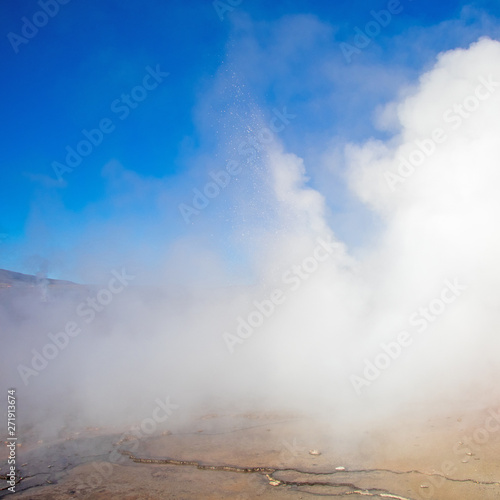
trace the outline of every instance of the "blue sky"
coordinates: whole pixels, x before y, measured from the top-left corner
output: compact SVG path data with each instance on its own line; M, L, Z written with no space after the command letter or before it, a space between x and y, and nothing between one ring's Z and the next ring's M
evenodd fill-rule
M218 197L186 223L178 206L192 202L193 190L205 186L211 173L225 168L227 162L239 157L238 144L253 136L276 116L276 111L294 116L278 134L285 150L304 159L310 185L326 197L331 227L351 246L362 245L378 221L350 194L343 179L342 146L347 143L391 136L391 131L377 127L377 111L417 81L421 72L431 67L438 52L468 45L482 36L500 39L500 7L496 1L450 1L402 0L386 26L347 61L341 43L355 44L356 28L363 31L375 12L388 9L389 1L346 2L245 0L225 10L222 20L211 1L133 1L127 0L46 2L54 17L40 15L44 2L5 0L0 5L2 125L1 172L0 267L34 274L44 268L51 276L80 280L92 279L92 266L117 266L138 254L153 265L167 252L183 254L188 242L214 248L238 268L250 247L242 234L271 221L257 201L248 203L243 215L241 197L251 200L266 187L256 183L259 162L239 173ZM106 120L108 131L72 171L58 178L52 165L65 163L68 147L75 149L85 138L81 131L97 129ZM35 34L23 25L38 19L42 25ZM20 43L23 28L31 36ZM136 100L126 98L135 87Z

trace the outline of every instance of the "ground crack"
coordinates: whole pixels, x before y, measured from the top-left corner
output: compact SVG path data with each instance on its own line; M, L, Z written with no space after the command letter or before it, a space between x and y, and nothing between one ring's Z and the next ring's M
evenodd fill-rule
M300 474L314 476L331 476L335 474L357 474L380 473L387 473L399 475L412 474L417 474L428 477L437 476L451 482L470 483L487 486L500 485L499 481L480 481L472 479L462 479L452 478L436 472L432 473L423 472L418 470L398 471L387 469L362 469L343 471L315 472L302 470L294 468L250 467L243 467L223 465L209 465L203 464L197 461L191 461L171 459L145 458L137 457L130 452L122 450L118 450L121 454L126 456L135 463L172 465L183 466L193 466L200 470L208 470L243 473L258 473L266 476L271 486L283 486L308 487L320 486L329 487L348 488L352 491L344 492L338 495L333 494L327 496L355 495L366 496L376 496L398 500L409 500L411 499L396 495L386 490L375 488L364 489L359 487L352 483L346 482L322 481L297 481L281 479L277 479L274 475L280 472L294 472Z
M258 473L266 476L271 486L290 486L303 487L308 486L312 487L316 486L337 487L349 488L351 491L344 492L340 495L379 496L385 498L391 498L397 500L411 500L407 498L393 494L386 490L375 488L364 489L359 487L352 483L340 482L312 481L292 481L274 478L273 474L278 472L293 471L299 473L314 475L339 474L340 471L325 473L306 472L291 468L244 467L220 465L206 465L196 461L190 461L170 459L143 458L137 457L130 452L122 450L118 450L122 455L126 456L135 463L192 466L200 470L210 470L243 473ZM353 471L356 472L369 472L367 471ZM331 496L341 496L339 495L328 495Z
M482 485L500 485L500 481L479 481L472 479L464 479L452 478L436 472L432 473L424 472L417 470L401 471L397 471L389 469L357 469L341 471L329 471L325 472L305 471L293 468L282 468L280 469L275 469L276 472L282 472L291 471L306 475L313 475L317 476L322 475L329 475L341 473L357 474L366 473L372 473L376 472L389 473L399 475L414 474L418 474L429 477L436 476L452 482L470 482Z

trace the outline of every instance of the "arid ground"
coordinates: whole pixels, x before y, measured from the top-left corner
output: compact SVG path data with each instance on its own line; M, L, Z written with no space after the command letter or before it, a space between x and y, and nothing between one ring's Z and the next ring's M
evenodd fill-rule
M365 496L381 499L491 500L500 498L500 415L498 406L420 420L409 409L407 414L370 429L289 414L263 413L209 413L201 415L181 428L162 430L140 440L122 430L90 429L65 435L52 442L36 442L36 436L27 436L18 451L18 467L22 478L16 487L15 498L39 500L62 500L67 498L132 500L137 499L226 499L249 500L256 498L269 499L360 498Z

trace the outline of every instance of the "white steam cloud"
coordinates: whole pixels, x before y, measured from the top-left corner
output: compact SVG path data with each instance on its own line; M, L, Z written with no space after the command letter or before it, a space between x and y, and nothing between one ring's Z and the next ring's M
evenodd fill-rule
M120 425L150 414L156 398L169 396L185 419L191 410L220 406L269 408L307 412L323 411L344 419L388 414L411 400L430 408L436 401L488 403L498 379L499 318L498 299L500 238L496 229L500 214L500 43L484 38L466 50L454 50L440 55L436 64L400 102L388 105L378 122L399 130L390 141L346 146L348 179L353 191L382 221L381 229L367 247L353 252L337 238L327 222L328 207L321 193L307 186L306 169L301 159L275 145L269 147L258 178L267 184L261 191L271 222L260 230L254 264L258 279L255 286L208 289L141 288L133 280L88 322L77 310L81 298L13 303L1 312L11 355L3 357L1 378L18 387L19 397L34 425L54 431L66 425ZM24 385L18 366L32 367L33 348L39 353L50 340L47 334L60 332L73 320L83 329ZM225 273L217 255L190 247L190 260L203 262L203 273ZM181 241L166 270L184 265Z

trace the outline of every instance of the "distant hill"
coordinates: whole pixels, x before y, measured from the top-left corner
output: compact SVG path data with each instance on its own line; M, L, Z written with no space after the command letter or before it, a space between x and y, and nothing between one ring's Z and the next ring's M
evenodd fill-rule
M76 283L69 281L46 278L34 276L2 269L0 269L0 287L38 286L38 285L59 286L78 286Z

